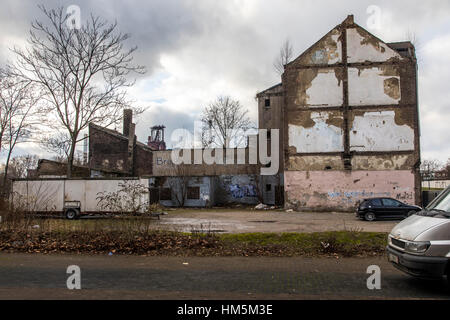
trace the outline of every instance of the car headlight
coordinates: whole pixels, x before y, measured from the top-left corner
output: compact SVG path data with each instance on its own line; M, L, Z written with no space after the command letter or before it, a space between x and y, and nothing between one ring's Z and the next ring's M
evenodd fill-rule
M405 251L407 251L411 253L422 253L426 251L429 247L430 246L430 242L406 242L405 245Z

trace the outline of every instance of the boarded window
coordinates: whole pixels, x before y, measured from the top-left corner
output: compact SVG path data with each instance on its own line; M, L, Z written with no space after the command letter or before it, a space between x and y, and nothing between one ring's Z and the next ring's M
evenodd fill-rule
M160 195L160 200L172 200L171 188L161 188Z
M187 199L196 200L200 199L200 188L198 187L188 187L187 192Z

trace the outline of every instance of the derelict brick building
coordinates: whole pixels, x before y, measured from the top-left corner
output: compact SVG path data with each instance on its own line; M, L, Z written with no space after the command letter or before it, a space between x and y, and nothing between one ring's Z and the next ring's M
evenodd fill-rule
M261 201L272 204L282 204L284 199L285 207L300 210L353 210L357 202L364 198L379 196L391 197L411 203L420 204L420 157L417 89L417 66L414 47L410 42L385 43L355 23L351 15L344 22L334 28L321 39L285 67L282 82L258 94L259 128L280 129L280 171L276 176L259 176L259 164L192 165L187 172L181 172L170 162L170 151L164 151L163 141L150 141L145 145L136 140L131 112L125 110L123 134L91 124L89 128L89 168L92 176L149 177L152 200L175 206L171 181L178 176L190 176L187 205L200 206L234 202L251 204Z
M385 43L355 23L350 15L344 22L336 27L297 58L285 66L282 83L258 94L261 126L261 119L270 119L272 128L279 128L283 130L284 177L286 206L298 209L329 210L353 209L356 202L364 198L379 196L393 197L407 202L420 204L420 178L418 169L420 162L419 131L417 91L417 66L413 44L408 42L396 43ZM273 111L271 104L280 110L275 117L266 114Z

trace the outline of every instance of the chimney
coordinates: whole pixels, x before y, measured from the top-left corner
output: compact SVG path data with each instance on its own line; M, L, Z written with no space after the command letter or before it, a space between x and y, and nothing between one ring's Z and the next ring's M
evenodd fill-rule
M129 136L130 131L130 127L132 123L132 113L133 113L131 109L124 109L123 114L123 135L127 137Z
M343 22L344 25L349 26L353 25L354 23L354 15L348 15L346 19Z
M133 176L134 172L134 157L135 137L135 124L131 123L129 127L128 142L128 157L127 161L128 165L127 169L130 174L130 176Z
M86 166L88 163L88 135L86 134L84 134L84 138L83 153L83 164Z

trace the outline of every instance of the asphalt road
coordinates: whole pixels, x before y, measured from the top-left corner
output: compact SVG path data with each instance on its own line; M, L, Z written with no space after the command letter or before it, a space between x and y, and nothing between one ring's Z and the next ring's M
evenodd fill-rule
M4 254L0 255L0 299L450 299L450 294L446 290L445 281L425 281L412 278L398 271L383 258L314 258L294 257L288 258L246 257L152 257L130 256L45 255L33 254ZM66 281L69 276L66 272L68 265L78 265L81 270L81 290L67 290ZM381 290L368 290L366 283L369 276L366 272L369 265L379 265L381 272Z

